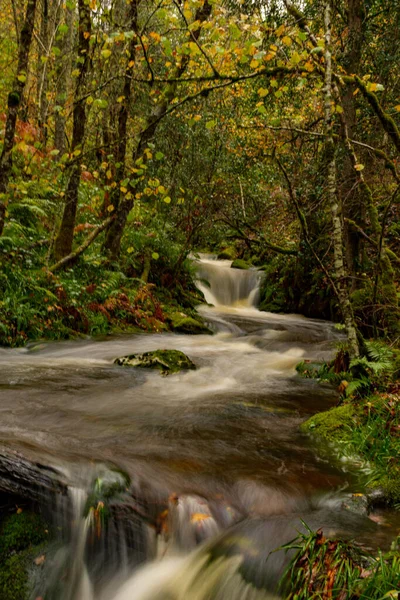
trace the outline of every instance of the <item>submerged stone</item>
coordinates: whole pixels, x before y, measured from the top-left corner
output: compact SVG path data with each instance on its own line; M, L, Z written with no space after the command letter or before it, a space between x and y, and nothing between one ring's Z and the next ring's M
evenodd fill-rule
M114 361L115 364L122 366L156 369L160 370L162 375L167 375L178 372L182 370L195 370L196 368L195 364L182 352L177 350L157 350L139 354L134 354L119 358Z

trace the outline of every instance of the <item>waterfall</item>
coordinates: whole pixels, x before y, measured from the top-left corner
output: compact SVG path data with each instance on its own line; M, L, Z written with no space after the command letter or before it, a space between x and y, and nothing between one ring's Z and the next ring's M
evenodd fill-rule
M243 270L230 267L233 262L225 260L217 260L201 257L197 264L198 279L197 286L203 293L207 302L216 306L229 306L252 307L257 305L259 298L259 289L262 275L258 270L254 269Z

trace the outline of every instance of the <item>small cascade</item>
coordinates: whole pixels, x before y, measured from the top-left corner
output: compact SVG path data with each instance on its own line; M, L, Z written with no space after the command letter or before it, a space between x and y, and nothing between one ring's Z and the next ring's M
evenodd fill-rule
M250 269L246 270L236 269L231 267L232 262L225 260L216 260L208 258L201 258L198 262L198 281L197 286L203 293L207 302L216 306L256 307L259 299L259 289L262 275L257 269Z
M68 487L68 495L59 506L59 512L54 515L53 529L60 534L58 539L49 548L43 575L35 586L32 599L41 598L48 600L101 600L110 598L109 592L104 598L103 590L109 587L109 582L125 580L136 566L154 557L155 553L154 543L145 520L129 513L133 498L126 492L129 483L123 474L99 465L86 469L79 476L83 487L73 486Z

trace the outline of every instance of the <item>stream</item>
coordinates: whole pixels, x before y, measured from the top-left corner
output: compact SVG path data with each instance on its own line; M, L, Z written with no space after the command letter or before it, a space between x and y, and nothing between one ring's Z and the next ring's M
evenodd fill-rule
M54 343L37 343L23 349L0 349L0 436L3 447L58 469L68 482L68 499L58 502L48 498L48 510L64 537L48 556L33 598L67 600L261 600L277 597L276 584L285 566L286 554L272 551L295 537L302 519L312 527L346 534L371 547L387 545L394 533L365 516L342 509L343 498L357 488L355 475L339 463L319 457L311 440L299 431L301 422L314 413L336 405L336 391L313 380L300 379L294 366L303 359L320 360L331 358L339 334L331 323L290 315L263 313L256 308L260 277L259 272L230 269L230 262L204 257L199 262L200 287L211 304L198 308L215 335L140 334ZM121 519L111 519L98 536L92 536L84 508L94 484L124 477L119 472L129 475L129 502L120 502ZM198 370L162 377L158 372L114 366L115 357L162 348L181 350L193 360ZM132 520L126 516L126 506L131 506Z

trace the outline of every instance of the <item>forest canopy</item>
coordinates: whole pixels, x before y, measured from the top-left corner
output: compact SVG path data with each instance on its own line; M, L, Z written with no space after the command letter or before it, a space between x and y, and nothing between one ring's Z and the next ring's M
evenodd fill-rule
M84 0L2 0L0 11L0 337L3 345L20 345L37 338L102 333L129 326L153 331L172 327L177 311L191 318L199 297L193 283L194 269L187 257L201 250L224 254L265 270L261 309L333 319L344 324L353 356L362 352L363 339L383 337L394 342L399 339L400 183L400 97L399 93L400 13L390 0Z

